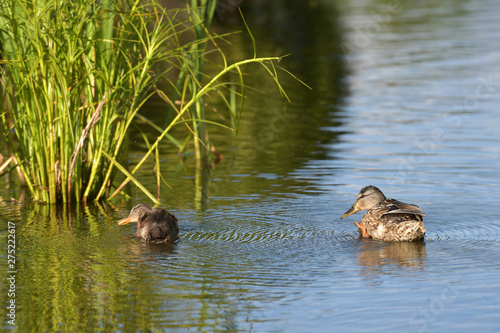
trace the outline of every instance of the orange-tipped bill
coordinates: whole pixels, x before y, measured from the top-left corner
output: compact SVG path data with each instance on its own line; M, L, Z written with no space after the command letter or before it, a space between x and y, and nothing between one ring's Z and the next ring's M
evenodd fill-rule
M124 225L129 223L134 222L131 217L127 217L127 218L122 219L118 221L118 225Z
M354 204L350 209L341 216L341 220L342 219L351 215L361 210L357 206L356 208L356 204Z

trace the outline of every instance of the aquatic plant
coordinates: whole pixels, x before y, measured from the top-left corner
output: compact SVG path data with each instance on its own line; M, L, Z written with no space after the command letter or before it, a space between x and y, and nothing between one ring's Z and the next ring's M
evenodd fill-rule
M260 63L265 67L281 89L273 62L277 57L247 59L230 64L217 44L216 39L207 29L214 11L216 0L206 0L199 6L195 0L185 9L166 10L155 1L89 1L77 0L70 2L54 0L42 1L0 0L1 75L4 101L0 107L4 137L12 155L9 161L15 164L35 200L44 202L96 200L113 197L130 180L155 202L159 201L134 176L146 159L154 153L159 187L161 176L159 165L158 144L166 137L176 142L168 133L175 125L191 122L196 155L199 160L205 157L207 148L205 126L209 121L204 118L203 97L209 92L216 92L231 108L235 126L242 107L238 112L223 91L225 87L232 95L238 94L243 102L243 76L241 67L249 63ZM158 128L160 133L139 162L130 171L121 164L127 132L142 105L153 95L158 93L177 114L165 128ZM209 42L220 55L223 63L220 72L209 79L203 72L203 64ZM156 87L156 83L174 69L178 71L178 80L165 80L174 88L175 96L170 97ZM125 174L125 179L110 197L110 193L117 170ZM226 78L229 73L237 73L239 92L235 91L235 84ZM187 32L194 32L195 38L182 44L180 36Z

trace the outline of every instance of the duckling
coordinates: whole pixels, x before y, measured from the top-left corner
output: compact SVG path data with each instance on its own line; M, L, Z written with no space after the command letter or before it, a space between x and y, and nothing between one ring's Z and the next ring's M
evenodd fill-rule
M137 230L134 237L141 237L146 242L155 244L173 241L178 239L179 230L178 226L177 219L174 215L163 209L152 209L149 205L142 203L138 203L132 209L128 217L118 221L118 225L124 225L133 222L137 222Z
M361 236L367 238L371 238L384 241L412 241L423 240L426 232L423 222L423 216L427 215L416 205L404 203L394 199L387 199L380 189L372 185L362 188L355 202L351 208L340 217L342 219L355 213L361 210L368 210L359 223L355 221L355 224L359 229Z

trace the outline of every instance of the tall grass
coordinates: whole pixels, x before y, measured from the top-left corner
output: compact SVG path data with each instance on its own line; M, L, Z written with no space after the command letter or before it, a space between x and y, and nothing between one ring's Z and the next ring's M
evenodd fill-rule
M2 41L3 75L5 83L5 98L10 106L10 110L2 110L2 122L5 133L14 132L6 138L35 200L50 202L100 198L110 186L115 170L107 154L116 159L119 155L127 130L140 107L148 97L148 89L156 78L149 73L157 62L169 54L177 52L175 47L168 48L171 36L176 34L174 24L161 24L167 13L157 5L141 5L141 1L26 1L1 1L0 33Z
M16 164L22 174L34 200L46 202L98 200L115 196L126 182L132 181L155 202L159 200L134 178L134 174L152 153L156 157L158 186L161 178L159 162L158 145L176 124L191 122L198 159L203 157L203 151L199 146L206 147L205 118L203 110L203 96L209 92L217 92L227 103L227 95L220 90L233 84L224 78L231 72L236 73L243 89L242 65L254 62L263 64L279 85L273 61L279 58L253 58L230 64L205 26L208 16L199 13L215 10L215 0L208 0L203 7L194 7L196 0L187 12L187 19L179 19L181 10L166 10L154 1L120 1L0 0L0 38L2 45L2 85L5 102L0 107L4 135ZM127 132L142 105L156 92L177 112L175 118L164 128L141 160L129 171L120 164ZM203 65L207 43L213 44L222 57L222 70L210 79L203 76ZM177 103L165 93L155 88L155 82L173 68L178 68L179 79L171 82L182 103ZM110 196L110 192L116 171L122 172L127 179ZM195 39L182 45L179 36L187 31L195 32Z

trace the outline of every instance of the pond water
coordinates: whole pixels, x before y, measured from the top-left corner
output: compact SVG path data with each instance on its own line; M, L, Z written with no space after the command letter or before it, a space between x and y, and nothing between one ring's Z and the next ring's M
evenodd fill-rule
M16 328L19 332L40 331L82 332L87 331L226 331L230 332L391 331L433 332L454 331L497 331L500 323L500 112L500 41L497 4L495 0L445 1L369 1L315 1L255 1L242 7L258 43L259 55L292 54L281 63L312 87L311 91L283 75L283 83L293 102L287 103L257 66L247 81L261 92L250 92L238 135L210 127L211 138L225 158L212 170L197 171L191 156L181 161L167 144L162 149L162 174L173 190L162 187L162 204L178 217L182 237L173 245L147 245L134 238L135 225L118 226L115 221L127 215L133 205L148 199L131 185L127 190L131 200L121 197L112 203L67 209L10 201L19 197L18 188L1 179L0 215L2 247L7 248L7 221L14 222L17 231ZM352 205L361 187L372 184L382 189L387 196L418 204L427 214L425 243L389 243L359 239L353 221L362 218L362 212L341 221L340 216ZM252 56L250 39L243 34L233 37L234 57ZM0 279L3 330L13 330L6 315L10 280ZM220 13L220 31L241 29L230 6ZM154 174L147 165L138 177L154 191ZM131 160L140 157L141 144L131 142ZM153 101L145 112L154 118L158 107ZM0 267L3 273L8 271L5 250ZM199 187L197 176L205 180Z

